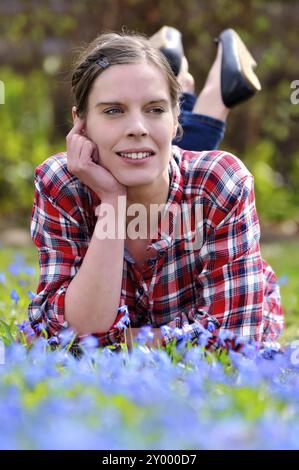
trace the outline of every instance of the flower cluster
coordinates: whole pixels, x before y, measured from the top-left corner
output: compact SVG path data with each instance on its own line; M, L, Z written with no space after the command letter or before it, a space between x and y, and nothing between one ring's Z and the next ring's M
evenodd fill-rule
M5 363L0 366L0 448L5 449L210 449L296 449L299 445L298 423L299 419L299 366L292 364L291 357L292 351L286 350L283 354L272 351L272 356L264 355L254 347L249 347L246 354L233 351L224 352L218 357L199 346L182 350L179 359L174 362L165 349L151 349L137 344L129 355L127 351L111 352L108 348L98 349L95 341L87 339L84 353L79 360L64 349L49 350L46 338L39 338L28 351L22 344L13 343L6 348ZM149 333L148 327L144 332L144 340Z
M36 339L28 321L24 321L29 289L34 288L27 280L34 272L19 258L10 267L7 273L0 273L0 287L5 293L6 304L2 302L3 312L0 323L0 345L2 353L0 363L0 449L186 449L299 449L299 340L283 350L277 343L262 344L244 343L227 331L220 331L214 318L202 312L190 312L187 317L182 314L172 323L163 327L165 348L149 348L146 343L154 337L150 326L143 327L135 339L135 347L129 351L123 344L117 352L110 347L100 348L96 336L87 336L80 342L81 354L76 356L72 351L74 333L66 328L58 337L48 338L45 325L40 324L40 337ZM123 304L115 327L121 332L130 327L127 307ZM207 348L212 338L215 348ZM24 282L15 287L21 276Z

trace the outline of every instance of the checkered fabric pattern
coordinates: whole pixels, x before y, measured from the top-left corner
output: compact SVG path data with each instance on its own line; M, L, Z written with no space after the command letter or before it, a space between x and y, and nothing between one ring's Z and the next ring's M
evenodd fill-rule
M190 312L204 312L206 319L210 317L216 319L216 330L227 330L244 339L257 341L276 340L282 331L284 323L279 291L275 275L270 267L261 257L259 242L260 230L255 204L253 178L241 161L230 153L218 151L198 152L185 151L174 146L172 158L169 165L170 185L166 212L169 217L168 232L164 230L162 218L159 228L149 247L153 254L141 271L125 248L122 286L120 294L120 306L127 305L132 328L150 325L155 328L171 324L183 313L195 331L198 327L190 317ZM88 248L97 220L95 209L101 203L96 194L67 171L67 153L60 153L49 158L38 166L35 173L35 196L32 210L31 235L39 253L40 275L36 296L30 302L28 312L31 325L38 333L40 322L44 325L49 335L56 335L63 329L69 327L64 317L64 298L69 284L78 271ZM121 340L120 332L115 329L121 316L116 318L109 332L90 332L97 335L102 346ZM188 217L187 227L177 236L177 231Z

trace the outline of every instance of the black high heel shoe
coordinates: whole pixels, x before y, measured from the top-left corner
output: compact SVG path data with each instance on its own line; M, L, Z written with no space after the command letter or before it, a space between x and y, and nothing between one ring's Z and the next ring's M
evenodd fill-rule
M161 29L152 36L151 36L149 40L153 46L161 50L166 57L173 71L176 76L178 75L180 70L184 53L180 31L175 28L167 26L163 26Z
M214 39L217 43L221 42L222 46L221 84L222 99L226 107L230 108L252 97L256 92L261 90L261 85L259 79L252 69L257 66L256 62L240 37L233 29L226 29L220 34L219 38Z

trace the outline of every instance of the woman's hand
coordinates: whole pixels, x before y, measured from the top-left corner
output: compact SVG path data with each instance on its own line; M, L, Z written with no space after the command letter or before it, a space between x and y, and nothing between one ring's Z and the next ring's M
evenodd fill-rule
M110 172L100 165L100 158L96 144L84 135L83 131L85 123L83 119L77 118L73 127L66 138L67 146L67 167L70 173L71 173L79 178L81 182L85 184L97 194L101 200L108 200L116 197L120 195L126 195L126 187L119 183L118 181Z

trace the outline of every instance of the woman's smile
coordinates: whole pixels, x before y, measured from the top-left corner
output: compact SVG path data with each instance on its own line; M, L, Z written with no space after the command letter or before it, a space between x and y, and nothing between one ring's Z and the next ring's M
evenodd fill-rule
M128 163L139 164L144 163L151 159L155 156L155 152L153 150L145 148L142 148L138 149L133 149L123 150L115 153L123 160L123 161Z

